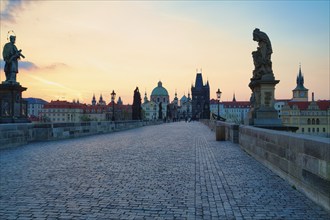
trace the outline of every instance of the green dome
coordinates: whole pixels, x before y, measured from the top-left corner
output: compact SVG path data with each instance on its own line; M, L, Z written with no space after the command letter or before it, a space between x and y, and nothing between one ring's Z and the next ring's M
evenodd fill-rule
M156 88L154 88L151 94L151 96L168 96L168 94L167 90L163 87L162 86L162 82L160 81L159 80L158 85Z

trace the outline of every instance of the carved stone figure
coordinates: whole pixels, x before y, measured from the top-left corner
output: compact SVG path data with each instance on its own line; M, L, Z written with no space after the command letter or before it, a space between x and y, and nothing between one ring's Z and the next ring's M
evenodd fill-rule
M250 100L251 104L251 108L249 113L248 122L251 125L265 127L272 127L281 125L281 121L278 117L278 112L274 109L274 104L275 96L274 98L275 85L279 83L279 80L275 80L272 68L271 55L273 53L271 43L267 35L263 31L262 33L257 27L253 32L253 40L258 42L257 50L252 52L253 60L255 68L253 71L253 76L250 80L249 87L251 88L252 92Z
M6 81L3 83L10 84L18 84L16 80L16 75L18 72L18 59L19 61L20 57L25 58L21 53L21 50L18 50L16 46L15 45L16 40L16 36L12 36L11 34L10 38L10 42L6 43L3 49L3 58L5 62L4 70L6 77Z
M133 101L132 110L132 119L135 120L139 120L143 119L141 117L141 97L138 87L136 87L136 89L134 91Z
M253 51L252 54L255 67L253 71L253 78L251 79L256 80L260 79L265 75L267 75L273 78L272 64L271 60L272 48L271 43L267 35L263 32L261 32L257 27L253 32L253 40L258 42L258 46L257 51Z
M160 101L159 106L159 110L158 117L159 119L163 119L162 110L162 104Z

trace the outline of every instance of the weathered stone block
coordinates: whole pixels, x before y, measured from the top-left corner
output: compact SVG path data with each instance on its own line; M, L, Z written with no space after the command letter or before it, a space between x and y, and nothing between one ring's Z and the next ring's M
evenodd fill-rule
M303 179L302 178L302 170L301 166L296 166L298 165L289 162L288 167L288 171L290 175L298 179L299 180Z
M311 172L307 170L303 169L302 171L303 181L304 182L311 186L321 193L326 195L330 195L330 181L320 177Z
M323 160L319 160L319 165L318 174L322 177L328 180L330 180L330 162L325 161Z
M315 174L318 174L319 172L319 159L316 158L308 155L303 155L302 158L302 169L304 169L309 171Z
M306 139L304 142L304 153L326 161L330 161L330 157L329 153L330 143L328 139L328 142L319 140L314 140Z

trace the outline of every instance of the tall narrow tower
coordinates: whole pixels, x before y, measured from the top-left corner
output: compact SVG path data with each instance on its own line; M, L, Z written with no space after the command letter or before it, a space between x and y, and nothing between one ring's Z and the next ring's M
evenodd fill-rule
M191 90L192 94L192 117L195 119L209 119L210 117L210 91L209 82L207 82L204 86L203 84L203 80L201 71L199 71L201 72L196 74L195 86L192 86Z
M301 66L299 66L299 72L296 81L297 85L295 89L293 91L292 89L293 95L292 101L308 101L308 88L307 90L304 86L304 76L302 74L301 70Z

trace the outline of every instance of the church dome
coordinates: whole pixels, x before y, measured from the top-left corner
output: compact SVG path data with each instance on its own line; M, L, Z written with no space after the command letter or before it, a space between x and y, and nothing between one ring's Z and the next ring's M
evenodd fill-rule
M158 86L154 88L151 94L151 96L168 96L168 93L166 89L162 86L162 82L160 80L158 83Z

